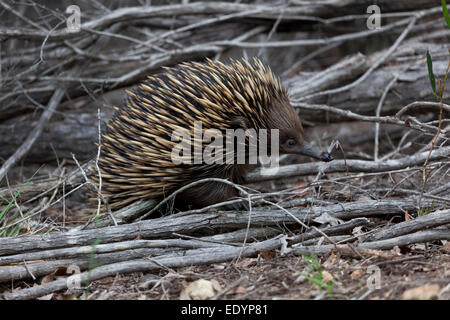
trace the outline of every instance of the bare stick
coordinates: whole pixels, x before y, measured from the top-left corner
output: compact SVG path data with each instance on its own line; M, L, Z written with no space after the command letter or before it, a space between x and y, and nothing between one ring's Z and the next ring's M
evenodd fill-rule
M371 116L367 116L355 113L351 111L334 107L327 105L311 104L299 102L292 102L291 104L295 107L302 109L315 110L320 110L334 113L346 118L357 120L361 121L378 123L393 124L408 127L425 133L427 132L435 134L438 130L438 128L421 123L414 118L410 117L406 120L399 119L398 117L387 116L381 117ZM445 130L441 130L441 136L449 133Z
M73 246L74 243L80 246L92 244L101 235L102 243L108 243L135 239L137 237L148 239L159 239L165 236L170 237L174 233L191 234L199 229L224 228L247 228L249 218L238 211L219 211L217 212L177 217L169 216L127 224L90 230L86 230L62 233L55 233L44 235L34 235L11 238L0 238L0 256L39 250L53 249ZM327 214L335 218L345 220L361 217L367 217L375 215L382 216L389 216L403 214L405 209L413 213L416 209L417 197L392 200L370 200L336 204L321 207L303 208L294 208L289 212L305 223L312 221L322 215ZM253 227L270 226L276 226L282 224L298 224L291 217L281 210L254 208L252 212L251 223ZM431 206L432 200L424 199L423 203Z
M33 144L40 135L44 127L44 126L51 117L54 111L59 104L62 98L64 93L64 89L57 89L50 100L47 109L43 113L38 123L21 146L20 146L12 156L6 160L0 169L0 180L2 180L12 166L13 166L29 151Z
M97 197L98 203L97 211L95 216L98 217L99 213L100 214L102 198L103 198L101 193L102 187L102 178L101 171L98 164L101 152L101 118L100 109L98 109L98 145L97 156L95 160L95 166L97 171L98 179ZM117 225L117 223L114 217L110 211L109 209L108 211L114 224ZM107 205L106 202L105 205Z
M427 165L430 160L431 154L439 137L440 137L442 121L443 107L443 95L445 88L446 83L448 74L450 70L450 59L449 59L447 67L442 85L440 88L439 95L440 110L439 115L438 129L436 134L434 138L432 140L428 156L426 160L423 165L423 176L422 174L423 181L421 191L422 194L424 193L426 184L429 177L429 174L427 174ZM422 196L419 199L419 207L421 200Z
M387 95L392 86L395 84L399 76L399 74L397 74L389 83L386 87L381 97L376 110L376 117L380 117L381 111L382 106ZM378 162L379 144L379 129L380 125L377 121L377 123L375 123L375 130L374 151L374 160Z
M367 237L366 241L373 241L386 239L395 237L410 233L421 230L435 227L447 224L450 224L450 209L445 210L441 210L437 211L406 221L393 225L388 228L375 233ZM450 230L447 231L450 233Z
M369 75L384 62L387 58L391 56L393 52L397 49L401 42L403 41L417 21L418 16L416 16L411 19L409 24L401 34L390 48L359 78L355 81L349 84L339 88L328 90L318 93L303 97L299 99L300 101L310 99L314 97L326 95L333 94L345 91L356 86L368 78Z
M274 8L272 5L261 5L219 2L198 2L194 3L169 5L155 6L149 6L121 8L110 12L95 19L93 19L81 25L81 31L87 29L100 30L108 27L116 23L137 19L157 17L168 17L186 15L230 14L243 13L251 17L264 17L267 19L277 19L279 14L283 7L278 6ZM28 39L34 39L41 40L46 37L47 33L42 31L26 30L16 30L4 28L0 28L0 37ZM79 33L74 33L63 29L51 34L51 39L61 41L80 36ZM290 16L307 12L303 7L292 7L286 14Z
M372 256L374 252L366 250L388 250L393 248L396 246L404 246L417 243L421 243L438 240L450 240L450 232L446 230L426 230L426 231L409 234L393 238L370 242L362 243L356 246L359 252L363 254ZM296 246L292 251L293 253L302 255L305 254L325 254L336 250L335 245L321 245L319 246ZM337 245L338 251L343 254L357 258L359 257L349 248L349 245Z
M140 272L158 270L163 266L171 268L179 267L196 264L207 264L228 261L234 258L242 249L239 247L228 246L226 249L222 247L190 250L186 251L186 254L180 257L174 256L160 257L153 259L134 260L101 266L90 271L76 275L82 283L86 281L92 281L120 273ZM13 293L3 294L3 298L7 300L14 299L31 299L57 291L67 289L68 283L67 279L63 279L30 288L17 291ZM276 237L271 239L249 245L243 252L241 256L248 257L257 255L259 250L272 250L279 247L282 244L281 237Z
M424 152L402 158L376 162L372 161L358 160L337 160L327 163L323 163L315 162L282 166L277 168L271 168L250 172L247 177L247 181L250 183L290 177L316 174L321 171L325 173L342 172L371 172L386 172L423 164L428 156L428 151ZM430 161L444 158L450 156L450 146L442 147L433 151L430 157Z

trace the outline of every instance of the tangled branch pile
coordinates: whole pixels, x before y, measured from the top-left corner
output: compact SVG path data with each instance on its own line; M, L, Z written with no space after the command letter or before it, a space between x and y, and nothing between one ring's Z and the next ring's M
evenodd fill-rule
M60 266L77 265L82 271L90 269L91 253L102 266L81 274L81 280L94 280L121 272L146 271L231 260L237 256L252 256L263 250L281 249L282 254L325 253L333 251L358 258L370 255L383 255L378 250L424 242L440 245L442 240L450 240L449 179L450 92L445 86L450 64L448 47L450 32L442 16L442 8L435 3L423 0L377 1L382 11L381 27L368 30L366 9L373 1L292 1L194 2L147 4L129 0L126 5L119 1L111 1L104 5L97 1L79 1L82 28L77 32L68 31L66 9L74 1L48 1L45 5L31 1L0 1L1 86L0 91L0 198L0 275L0 282L36 278L50 273ZM283 166L275 172L251 172L242 201L252 203L248 212L218 211L218 206L147 220L142 219L155 204L151 202L138 203L118 212L111 212L92 222L80 213L83 208L83 191L88 183L81 165L95 158L99 116L105 122L111 117L114 104L120 107L125 89L164 67L188 60L220 59L257 56L268 63L289 90L292 105L297 108L311 138L317 144L332 151L337 160L326 164L290 157L281 158ZM67 288L67 280L56 280L51 283L4 294L4 298L30 298ZM431 93L426 59L427 50L432 57L434 77L439 81L437 100Z

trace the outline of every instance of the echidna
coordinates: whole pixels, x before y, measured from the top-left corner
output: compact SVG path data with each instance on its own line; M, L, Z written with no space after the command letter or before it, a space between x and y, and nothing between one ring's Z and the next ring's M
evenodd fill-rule
M202 129L217 129L224 133L228 129L279 129L279 153L301 154L327 161L333 160L328 153L322 153L316 148L305 142L303 128L295 109L290 105L287 92L281 85L279 78L259 60L255 58L250 62L244 59L236 61L231 60L228 65L215 61L208 60L204 63L191 62L183 63L171 68L166 68L164 72L147 78L133 91L128 93L125 105L116 111L101 138L101 155L98 162L102 178L102 193L113 211L140 199L160 199L186 184L197 180L211 177L228 179L240 183L250 168L248 164L205 164L186 163L175 164L172 160L172 150L180 141L172 141L172 133L178 129L184 129L193 134L194 122L201 121ZM196 206L204 206L227 200L239 194L232 186L219 182L206 182L187 190L176 197ZM99 181L94 174L93 181Z

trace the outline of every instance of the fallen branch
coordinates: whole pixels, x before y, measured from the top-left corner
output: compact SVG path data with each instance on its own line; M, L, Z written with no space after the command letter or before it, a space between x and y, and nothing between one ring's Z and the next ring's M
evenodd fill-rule
M206 264L217 263L231 260L240 254L243 257L249 257L257 255L259 250L272 250L278 248L282 243L282 237L276 237L268 240L252 244L245 248L237 247L231 247L209 248L190 250L186 251L185 254L179 257L175 256L169 257L159 257L152 259L146 259L129 261L101 266L90 271L75 275L82 284L109 276L117 275L117 273L146 272L158 270L163 266L166 268L177 268L190 265ZM6 300L17 299L32 299L54 292L67 289L69 282L66 278L41 285L1 295L0 297Z
M48 105L46 110L42 113L41 117L38 123L23 143L15 152L10 158L5 161L0 169L0 181L2 180L12 166L18 161L29 151L33 144L40 135L46 123L51 117L54 111L59 104L62 98L64 93L64 89L57 89L54 93Z
M315 162L277 167L273 168L263 168L249 173L246 180L251 183L291 177L316 174L319 172L327 173L344 172L381 172L395 170L423 164L429 155L429 150L421 153L416 154L397 159L376 162L372 161L358 160L337 160L327 163ZM450 146L445 147L441 147L432 151L430 160L438 160L450 156Z
M362 243L356 246L344 245L338 245L337 248L333 245L309 246L298 246L292 249L292 252L299 255L310 254L326 254L335 251L348 256L357 258L359 256L355 254L355 250L362 254L372 255L373 252L364 250L388 250L398 246L400 247L412 244L429 242L439 240L450 240L450 231L446 230L426 230L428 231L419 232L388 239L364 243Z
M0 257L0 265L19 264L0 268L0 282L30 278L32 276L37 277L46 275L52 272L58 267L75 265L82 271L87 269L92 261L99 265L107 264L136 259L144 257L183 255L185 249L192 249L214 247L225 247L232 246L243 247L242 243L247 239L262 239L279 234L279 230L267 228L252 228L248 230L243 229L232 232L197 239L192 237L180 236L187 240L175 239L153 240L138 240L119 242L108 244L101 244L94 246L76 246L68 248L31 252L8 256ZM289 243L297 243L316 238L325 233L329 235L341 234L357 226L366 226L370 224L369 220L364 218L357 218L339 225L322 228L320 233L316 231L304 233L289 239ZM60 259L46 262L45 259Z
M248 215L240 212L226 211L219 211L212 213L196 214L178 217L170 216L137 222L118 226L73 232L57 233L39 236L32 235L13 238L0 238L0 256L22 253L31 251L69 247L75 244L80 245L90 245L100 238L102 244L134 239L138 237L146 239L169 237L174 233L191 234L200 230L211 230L211 228L246 228L248 223ZM398 214L403 214L403 210L414 211L416 204L416 198L408 198L393 200L383 200L379 201L373 200L344 203L322 207L302 208L290 209L290 213L303 222L307 224L323 214L327 214L338 219L348 219L378 215L390 216ZM252 227L296 224L296 221L282 210L252 209L251 223ZM431 201L424 199L424 205L431 205Z
M450 224L450 210L449 209L445 210L441 210L437 211L406 221L393 225L383 230L377 232L366 237L364 241L374 241L387 239L430 228L432 228L443 225ZM450 230L447 231L450 233Z

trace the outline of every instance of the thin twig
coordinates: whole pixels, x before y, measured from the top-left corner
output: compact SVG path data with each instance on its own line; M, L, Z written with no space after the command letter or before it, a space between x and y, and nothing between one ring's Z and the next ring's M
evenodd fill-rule
M5 161L0 169L0 180L2 180L9 170L12 167L29 151L35 142L42 132L45 125L50 118L63 97L64 89L57 89L54 93L49 102L47 109L43 113L38 123L28 136L24 142L16 151L12 156Z

